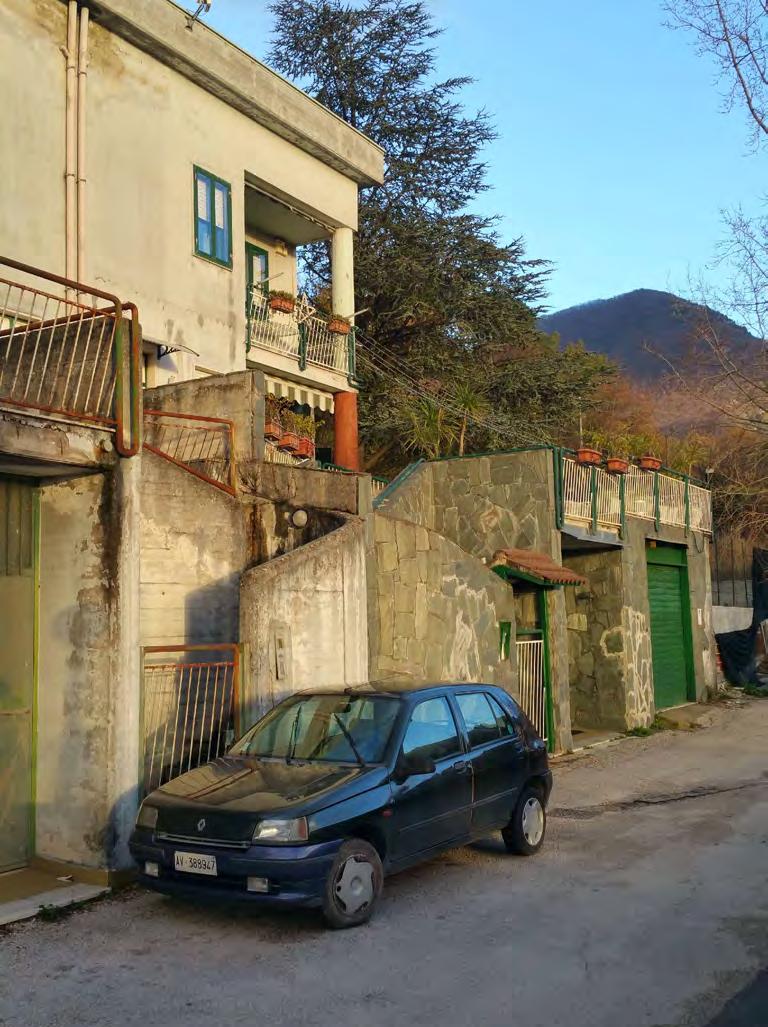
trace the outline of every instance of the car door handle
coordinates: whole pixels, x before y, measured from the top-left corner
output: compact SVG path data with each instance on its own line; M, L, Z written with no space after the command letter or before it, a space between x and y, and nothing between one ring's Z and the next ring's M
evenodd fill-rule
M457 761L453 766L455 771L460 774L467 773L470 769L470 764L466 761Z

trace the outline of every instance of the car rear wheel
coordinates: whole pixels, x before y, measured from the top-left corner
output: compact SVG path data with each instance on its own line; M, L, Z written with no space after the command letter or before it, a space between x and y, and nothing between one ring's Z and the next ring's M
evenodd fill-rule
M325 920L333 928L340 929L357 926L366 922L372 915L381 893L383 884L383 870L381 860L376 850L367 842L360 839L350 839L340 847L327 878L324 892L322 909Z
M511 820L501 833L508 851L521 855L530 856L538 852L542 845L546 830L546 811L539 791L529 786L523 791Z

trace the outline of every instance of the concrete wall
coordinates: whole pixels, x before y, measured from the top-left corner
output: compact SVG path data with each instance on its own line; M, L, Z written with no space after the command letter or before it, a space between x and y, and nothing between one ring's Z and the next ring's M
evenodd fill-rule
M253 720L296 689L360 683L368 679L368 636L366 618L365 524L354 519L337 530L286 555L248 570L242 577L240 596L240 634L246 650L243 684L246 719Z
M753 618L753 612L752 608L713 605L712 610L712 622L713 630L716 634L745 629L751 626Z
M146 452L142 455L141 499L141 645L198 644L208 642L233 642L238 640L239 614L239 577L251 558L249 509L237 499L210 485L154 454Z
M36 855L106 870L128 866L127 838L136 812L139 728L138 599L137 464L124 460L115 472L79 478L70 482L43 486L40 495L40 567L36 806Z
M480 681L496 683L515 693L516 681L514 659L503 661L499 657L500 621L515 622L514 599L511 588L475 558L460 549L454 542L421 526L376 513L369 519L368 566L368 612L371 679L397 677L437 681Z
M245 368L245 175L332 226L357 227L357 182L278 135L94 20L91 26L87 102L87 182L85 279L138 303L146 340L189 347L199 355L172 354L166 360L166 372L188 378L198 364L220 373ZM64 273L64 109L66 6L58 0L5 0L0 28L0 93L4 99L4 132L19 143L0 152L0 176L5 185L0 206L0 232L4 251L23 261ZM233 270L221 267L194 254L193 168L196 164L232 184ZM165 18L172 4L153 4L156 18ZM328 115L306 98L302 102L321 119ZM181 12L174 11L180 34L187 33ZM241 52L229 48L233 60Z
M264 377L261 371L249 370L222 375L212 376L145 389L143 395L145 409L155 409L203 416L223 418L234 422L235 452L238 463L262 459L264 447Z

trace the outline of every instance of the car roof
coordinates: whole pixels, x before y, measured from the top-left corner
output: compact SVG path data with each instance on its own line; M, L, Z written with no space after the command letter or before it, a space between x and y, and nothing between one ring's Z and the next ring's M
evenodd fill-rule
M314 694L325 693L355 695L405 695L450 689L454 691L473 691L479 688L486 689L494 689L500 687L491 684L479 682L421 682L408 679L384 679L376 681L352 685L326 688L309 688L301 690L301 694Z

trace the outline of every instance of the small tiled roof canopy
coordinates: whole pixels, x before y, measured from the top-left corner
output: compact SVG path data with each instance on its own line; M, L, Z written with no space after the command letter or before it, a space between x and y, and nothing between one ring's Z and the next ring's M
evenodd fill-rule
M556 585L588 585L588 579L574 571L558 564L546 554L538 551L519 549L501 549L496 552L491 563L492 568L504 569L512 576L519 575L529 580L533 579L543 584Z

